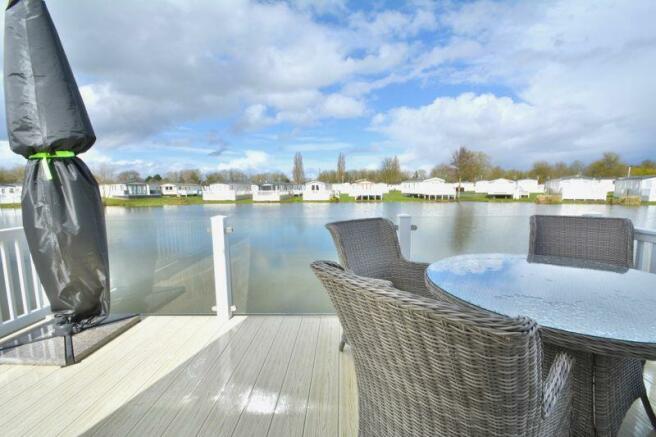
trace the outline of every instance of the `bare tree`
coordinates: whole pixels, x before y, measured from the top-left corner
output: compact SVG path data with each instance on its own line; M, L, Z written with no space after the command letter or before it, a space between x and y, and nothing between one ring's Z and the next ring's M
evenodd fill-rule
M294 156L294 160L292 174L292 179L295 184L301 184L305 182L305 177L303 165L303 159L301 153L297 152Z
M92 170L95 178L99 184L106 184L111 183L116 181L116 171L115 167L108 163L101 163L93 166Z
M344 183L344 182L346 175L346 165L345 156L344 154L340 152L338 158L337 163L337 167L336 176L337 182Z
M588 166L586 170L587 175L594 177L619 177L627 175L628 166L623 162L618 154L614 153L604 153L601 159L595 161Z
M125 183L138 182L142 182L143 180L138 172L134 170L129 170L121 172L117 175L116 179L118 182Z
M392 184L396 184L401 182L403 178L398 157L394 156L393 158L385 158L381 164L380 177L381 182Z
M487 155L481 152L476 152L469 150L465 147L461 147L452 154L451 166L453 166L455 173L455 179L465 181L474 181L483 177L489 172L489 159Z
M9 183L14 184L22 181L24 177L24 166L17 165L11 168L0 168L0 183Z

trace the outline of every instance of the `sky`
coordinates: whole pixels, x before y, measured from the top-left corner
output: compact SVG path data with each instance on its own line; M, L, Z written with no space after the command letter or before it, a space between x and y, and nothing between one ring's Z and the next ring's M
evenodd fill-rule
M347 168L377 168L384 157L397 155L404 169L428 169L447 160L459 145L487 153L495 165L526 169L536 160L589 162L610 150L633 162L656 158L656 2L652 0L476 1L395 1L299 0L286 2L234 0L51 0L47 3L79 85L98 139L94 148L82 157L92 166L103 163L140 171L143 176L194 167L206 172L235 168L251 173L280 170L290 174L294 152L302 152L307 176L335 168L338 154L345 153ZM0 129L0 166L23 162L9 151L4 124Z

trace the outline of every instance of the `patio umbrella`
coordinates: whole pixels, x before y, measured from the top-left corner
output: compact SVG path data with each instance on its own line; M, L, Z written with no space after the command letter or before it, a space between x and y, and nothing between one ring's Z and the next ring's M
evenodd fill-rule
M5 13L4 70L4 88L8 138L12 151L27 158L22 201L23 226L34 264L56 319L56 331L70 339L71 334L100 323L109 313L110 303L106 227L98 185L90 171L78 155L90 149L96 138L75 80L56 30L43 0L10 0Z

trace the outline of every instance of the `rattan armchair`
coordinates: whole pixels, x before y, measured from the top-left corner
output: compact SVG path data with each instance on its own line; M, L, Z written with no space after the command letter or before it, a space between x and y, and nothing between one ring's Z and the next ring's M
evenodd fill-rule
M548 365L559 352L566 351L576 358L576 365L573 370L573 375L576 395L574 401L575 420L573 426L575 435L588 435L591 429L596 429L599 435L616 435L626 413L635 399L640 398L653 425L656 429L656 418L650 404L643 378L643 362L635 359L609 357L585 352L564 349L560 347L551 345L549 339L545 339L545 361ZM558 216L536 215L530 218L529 256L544 256L559 257L559 263L571 259L573 267L581 260L592 262L589 267L594 268L599 262L624 268L633 268L634 227L629 219L583 216Z
M424 274L429 264L408 261L402 255L394 223L387 219L381 218L367 218L354 220L335 222L326 225L332 236L336 247L340 262L344 268L360 276L391 281L396 288L422 296L430 297L431 293L426 286L424 279ZM346 336L344 334L340 343L340 352L346 343Z
M563 353L556 357L546 378L542 377L542 347L538 327L532 320L525 318L512 319L491 314L486 314L396 289L391 282L358 276L329 261L317 261L312 264L312 268L325 287L351 344L356 372L359 397L359 433L360 437L413 436L557 436L569 434L571 390L570 381L571 358Z
M634 230L632 222L627 219L618 218L583 216L564 216L534 215L530 219L529 255L538 255L580 259L605 263L628 268L633 268L633 256Z

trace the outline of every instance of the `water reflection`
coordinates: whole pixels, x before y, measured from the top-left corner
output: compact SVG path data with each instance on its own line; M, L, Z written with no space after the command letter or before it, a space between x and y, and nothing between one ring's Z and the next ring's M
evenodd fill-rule
M454 215L452 219L451 246L451 250L455 253L462 253L470 242L473 232L475 226L474 222L476 217L472 212L468 204L460 203L456 205Z
M529 216L533 214L570 214L599 213L610 216L630 218L637 227L656 228L656 207L629 208L603 205L537 205L526 203L360 203L307 203L244 205L223 204L156 208L106 208L110 254L110 269L114 311L171 314L209 314L215 301L210 225L210 217L221 214L229 217L229 225L235 229L229 236L233 298L238 313L331 313L332 309L328 298L308 266L314 259L337 259L333 244L325 224L332 221L380 216L394 219L401 213L409 213L419 228L413 235L412 259L431 262L454 255L469 253L509 253L526 254L528 248ZM0 227L20 226L20 210L0 209Z

